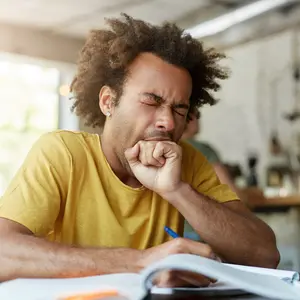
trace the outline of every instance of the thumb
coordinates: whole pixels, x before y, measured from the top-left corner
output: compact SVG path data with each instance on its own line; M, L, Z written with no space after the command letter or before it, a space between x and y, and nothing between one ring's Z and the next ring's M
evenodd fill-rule
M126 149L124 153L125 155L125 157L129 163L130 164L136 163L138 160L139 153L140 151L140 147L138 143L134 146L134 147Z

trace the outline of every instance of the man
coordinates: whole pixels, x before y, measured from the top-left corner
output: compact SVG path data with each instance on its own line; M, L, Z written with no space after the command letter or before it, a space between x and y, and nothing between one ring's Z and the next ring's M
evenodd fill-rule
M46 277L81 276L121 272L136 272L159 259L175 253L189 253L215 258L217 254L225 261L236 263L269 267L277 267L278 253L273 233L268 226L253 216L226 185L221 185L211 167L201 154L186 144L178 144L185 127L189 111L200 105L215 102L207 91L219 88L218 80L227 77L216 62L223 56L211 50L204 50L201 43L184 34L173 24L153 26L125 15L123 19L108 20L111 29L93 31L82 50L77 73L71 87L75 99L74 108L77 114L86 119L88 125L101 126L104 113L106 119L102 136L87 133L59 131L42 136L31 149L23 165L9 186L0 203L0 264L0 280L21 277ZM184 217L199 233L208 245L182 238L172 239L164 232L164 226L168 226L182 235ZM161 280L163 285L198 282L198 279L189 274L176 273Z

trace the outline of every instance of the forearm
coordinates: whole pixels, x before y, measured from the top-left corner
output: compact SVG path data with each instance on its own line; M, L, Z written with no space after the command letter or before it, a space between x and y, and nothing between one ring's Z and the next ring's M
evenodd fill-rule
M121 248L111 249L99 248L90 248L86 249L82 248L70 247L46 241L46 240L29 235L15 233L0 237L0 241L1 245L0 250L0 281L23 277L38 277L42 278L65 277L74 277L87 276L110 273L133 272L139 271L139 267L137 262L140 254L140 250Z
M200 194L194 190L187 184L183 184L179 191L170 195L164 197L173 204L182 214L185 218L198 233L204 241L208 243L214 250L218 254L227 261L232 263L270 267L275 267L274 258L276 250L276 243L272 232L267 225L255 218L250 218L244 215L240 214L213 200L205 196Z

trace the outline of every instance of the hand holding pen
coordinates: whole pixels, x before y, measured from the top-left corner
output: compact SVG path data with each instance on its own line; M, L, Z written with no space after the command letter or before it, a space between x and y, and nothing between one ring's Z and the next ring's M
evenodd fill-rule
M173 239L158 246L153 247L142 251L142 259L139 263L143 269L144 268L170 255L177 254L192 254L216 260L216 256L209 245L194 241L186 238L182 238L175 232L171 228L165 227L164 229L166 233L172 237ZM189 272L175 271L165 271L155 280L155 284L161 287L188 286L208 286L210 283L215 282L214 280L207 278L201 275Z
M170 236L175 239L176 238L180 238L180 236L170 228L166 226L165 225L164 229L166 233ZM209 257L212 259L220 262L222 261L218 256L213 253L212 252L212 257Z

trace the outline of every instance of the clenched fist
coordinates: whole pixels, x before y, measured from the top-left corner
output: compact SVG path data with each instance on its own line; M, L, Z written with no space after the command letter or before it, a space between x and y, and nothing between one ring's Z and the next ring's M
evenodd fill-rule
M174 191L181 185L181 180L182 148L177 144L170 141L139 141L134 147L130 148L125 151L125 156L134 175L145 187L159 194L169 193Z

